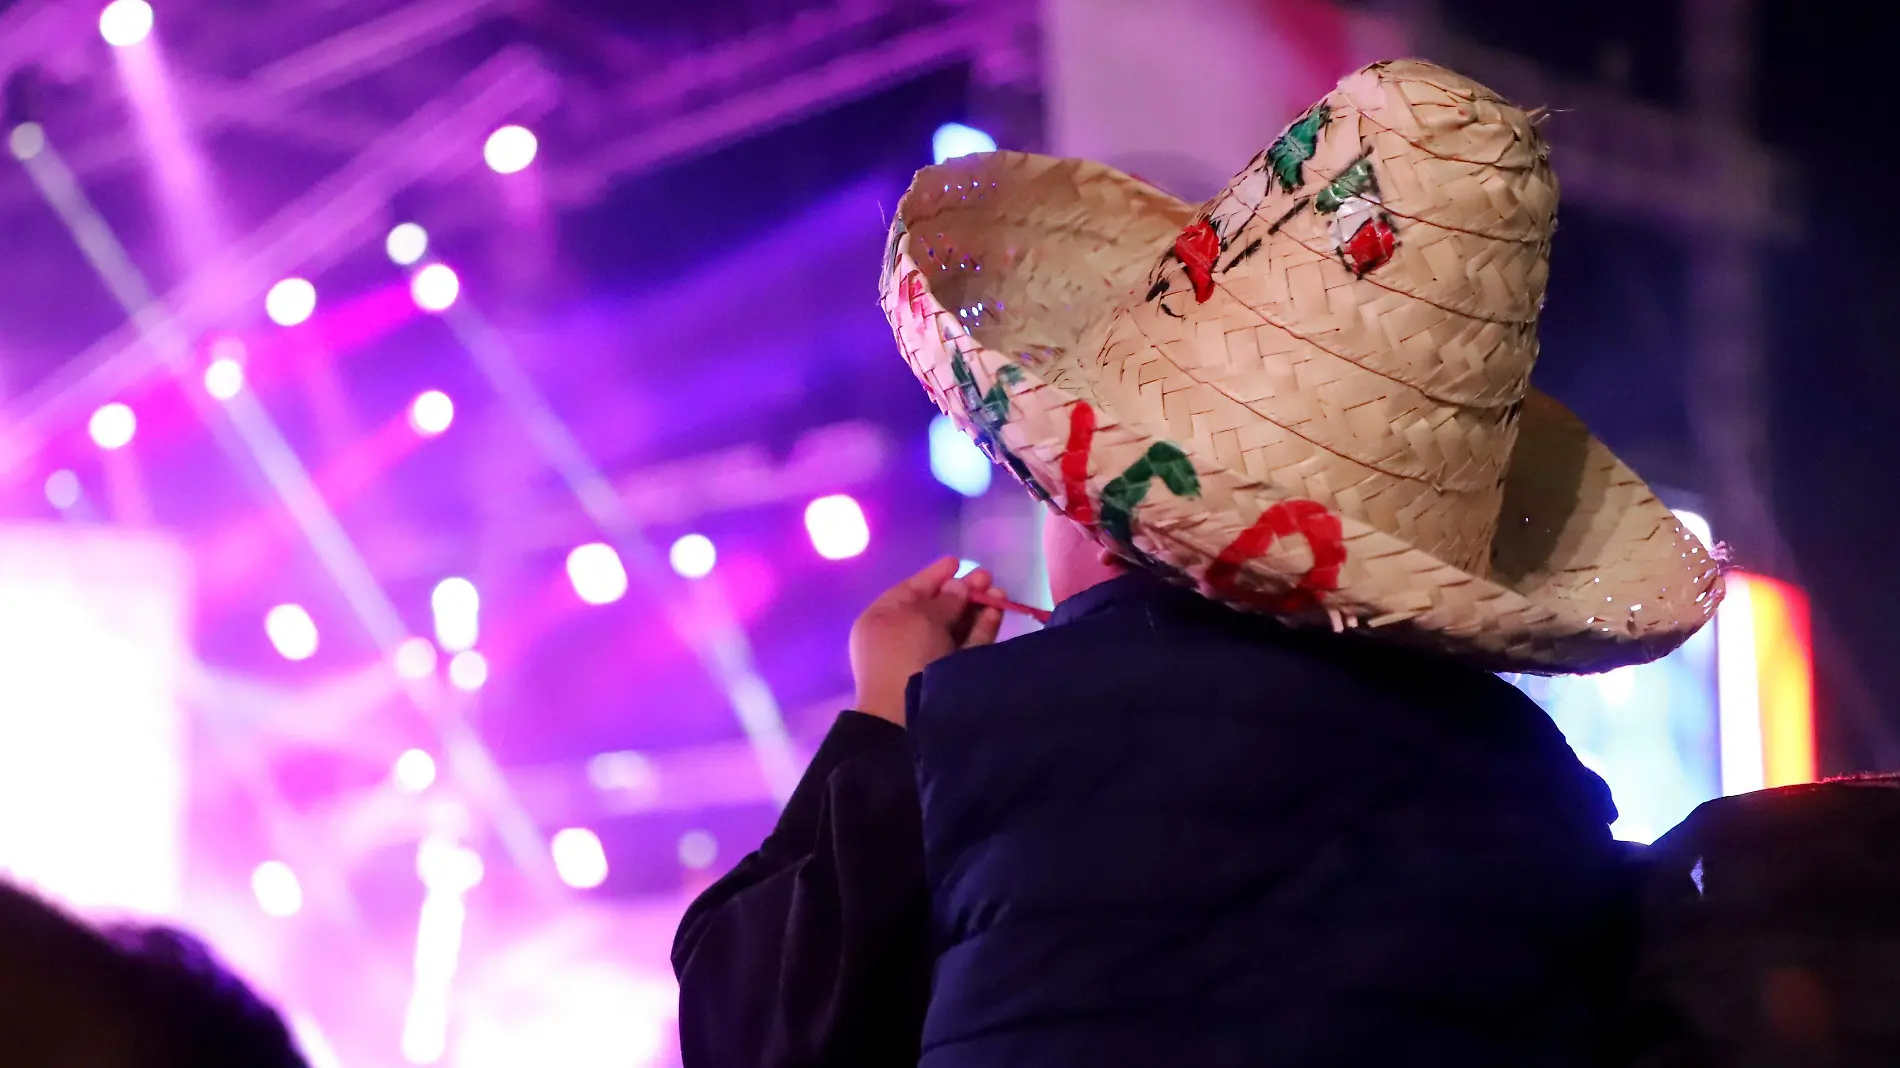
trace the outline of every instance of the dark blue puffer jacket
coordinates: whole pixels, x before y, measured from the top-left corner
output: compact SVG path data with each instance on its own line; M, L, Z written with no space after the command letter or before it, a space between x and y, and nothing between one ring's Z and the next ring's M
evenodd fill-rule
M922 1068L1449 1066L1589 1066L1607 988L1627 952L1624 887L1607 787L1580 765L1548 717L1510 685L1477 669L1329 635L1301 636L1135 575L1071 598L1044 632L940 661L912 683L910 722L918 763L933 919L941 950L923 1038Z

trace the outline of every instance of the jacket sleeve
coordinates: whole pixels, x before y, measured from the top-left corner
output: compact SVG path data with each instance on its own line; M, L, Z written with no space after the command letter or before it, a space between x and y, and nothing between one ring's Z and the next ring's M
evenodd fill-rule
M903 728L875 717L848 711L833 725L768 839L688 908L675 939L671 960L680 984L679 1025L684 1068L793 1068L797 1066L910 1066L916 1064L930 971L920 812L909 745Z

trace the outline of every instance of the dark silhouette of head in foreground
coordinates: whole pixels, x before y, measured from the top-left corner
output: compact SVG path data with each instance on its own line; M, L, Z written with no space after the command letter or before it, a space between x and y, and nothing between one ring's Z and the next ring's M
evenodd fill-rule
M281 1017L190 935L169 928L126 925L99 931L23 889L0 882L0 1062L14 1068L308 1068Z

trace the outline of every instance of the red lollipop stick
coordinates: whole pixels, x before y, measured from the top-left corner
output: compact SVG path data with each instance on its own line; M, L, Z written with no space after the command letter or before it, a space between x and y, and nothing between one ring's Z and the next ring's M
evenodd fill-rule
M1048 623L1051 612L1042 609L1026 605L998 596L988 590L971 590L970 599L974 602L988 607L1027 615L1041 623Z

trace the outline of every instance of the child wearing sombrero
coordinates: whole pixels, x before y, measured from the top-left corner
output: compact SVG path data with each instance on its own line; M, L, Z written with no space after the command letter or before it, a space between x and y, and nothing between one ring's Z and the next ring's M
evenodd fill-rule
M1009 153L970 157L922 171L899 208L883 270L883 305L901 350L933 399L1052 511L1045 540L1056 613L1043 631L998 645L988 577L943 560L890 591L862 616L851 639L859 707L835 725L773 836L689 912L676 947L687 1068L703 1065L1590 1065L1628 939L1627 886L1610 797L1538 708L1492 671L1591 672L1661 657L1709 619L1722 593L1718 566L1644 484L1565 410L1530 387L1558 190L1532 117L1458 74L1415 61L1360 70L1298 119L1207 205L1195 207L1098 164Z

